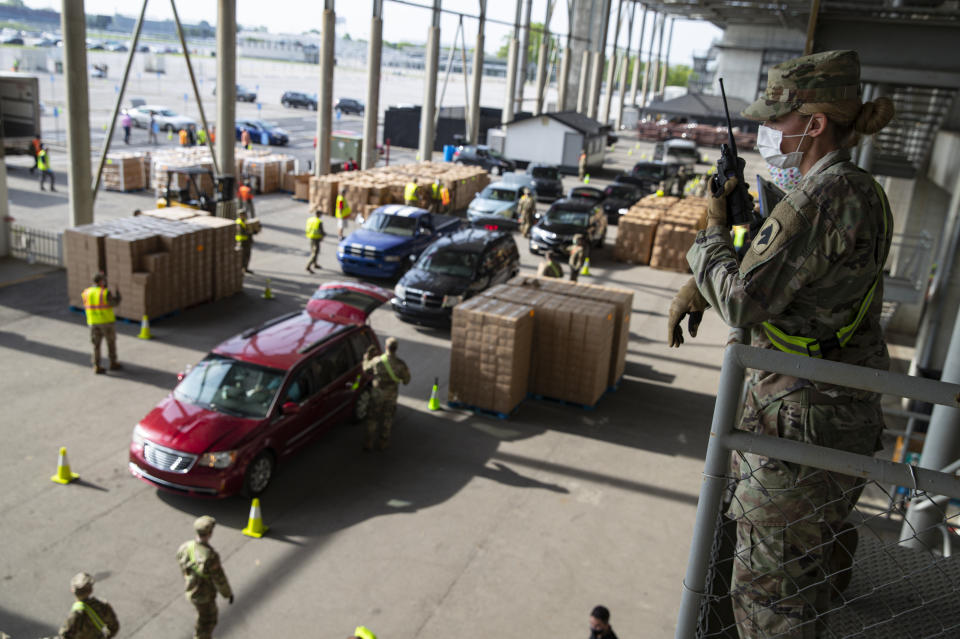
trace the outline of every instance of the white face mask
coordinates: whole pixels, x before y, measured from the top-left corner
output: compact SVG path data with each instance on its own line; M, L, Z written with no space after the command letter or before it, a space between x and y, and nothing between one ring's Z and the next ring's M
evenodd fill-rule
M781 131L762 125L758 127L757 144L759 152L768 164L777 168L787 168L798 167L802 161L803 153L799 149L810 125L812 118L810 118L805 129L802 134L784 136ZM783 138L801 137L796 151L785 154L781 152L781 143Z

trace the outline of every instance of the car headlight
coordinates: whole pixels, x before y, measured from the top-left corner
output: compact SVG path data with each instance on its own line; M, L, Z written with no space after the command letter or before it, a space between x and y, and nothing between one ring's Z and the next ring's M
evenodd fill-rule
M462 295L444 295L442 302L442 307L452 307L462 302L465 296Z
M394 292L395 296L401 299L405 298L406 291L404 286L399 283L395 285Z
M538 227L535 227L536 234L546 239L554 239L558 236L556 233L548 231Z
M398 262L401 260L401 256L397 255L388 255L384 257L384 261L387 262Z
M232 464L236 458L236 451L223 451L207 453L201 456L197 464L212 468L221 469L226 468Z
M133 430L132 437L132 442L136 447L142 448L147 441L143 430L140 424L136 424Z
M618 212L619 215L621 216L626 215L629 210L628 208L620 208Z

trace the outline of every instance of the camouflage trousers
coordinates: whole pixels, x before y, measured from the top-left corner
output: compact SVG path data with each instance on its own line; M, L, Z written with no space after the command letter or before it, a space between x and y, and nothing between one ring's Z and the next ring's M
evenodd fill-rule
M310 257L307 263L307 269L314 268L320 268L316 261L319 255L321 246L321 240L317 239L310 239L311 248L311 252Z
M792 639L813 639L817 632L817 615L827 611L840 581L848 580L856 533L843 523L859 499L864 481L853 477L747 453L734 453L733 474L739 478L728 514L736 520L737 538L731 586L732 604L741 639L780 637ZM806 389L760 408L751 393L744 411L740 429L867 455L875 453L883 423L879 402L811 403Z
M396 397L382 395L374 389L371 399L370 407L365 421L366 431L364 448L372 448L376 441L381 447L385 447L389 442L391 434L393 419L396 412L397 404Z
M115 324L110 323L108 324L99 324L91 325L91 341L93 345L92 358L92 363L94 368L100 368L101 352L101 343L106 340L109 361L111 365L117 363L116 335Z
M190 600L197 611L197 619L195 629L194 639L211 639L213 631L218 621L218 609L215 601L198 602ZM190 599L188 594L188 600Z

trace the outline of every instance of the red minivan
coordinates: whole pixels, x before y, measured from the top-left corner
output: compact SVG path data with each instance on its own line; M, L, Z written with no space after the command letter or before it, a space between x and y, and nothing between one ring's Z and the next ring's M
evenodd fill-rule
M250 497L264 492L273 476L277 462L289 456L333 426L348 419L361 420L369 407L369 379L362 374L362 355L371 345L380 349L377 337L366 321L372 311L390 299L393 293L365 283L337 282L321 285L303 310L279 317L226 340L183 376L175 389L138 423L133 432L128 468L135 477L166 490L197 496L224 497L240 492Z

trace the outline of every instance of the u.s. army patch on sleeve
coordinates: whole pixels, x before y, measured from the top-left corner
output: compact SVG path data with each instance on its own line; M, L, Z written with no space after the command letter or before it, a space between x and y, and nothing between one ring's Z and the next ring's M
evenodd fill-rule
M776 219L770 218L762 226L754 239L752 240L751 247L754 252L761 255L774 241L781 229L780 223Z

